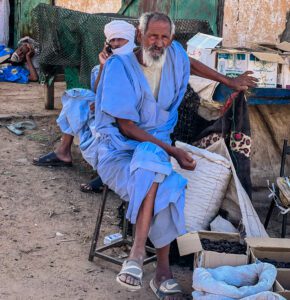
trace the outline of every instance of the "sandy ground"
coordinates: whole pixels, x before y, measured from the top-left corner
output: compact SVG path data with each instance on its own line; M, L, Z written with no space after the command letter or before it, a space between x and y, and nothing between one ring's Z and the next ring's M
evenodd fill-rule
M43 103L42 99L27 100L29 104L25 105L25 99L15 101L11 96L4 95L3 84L0 88L0 105L1 109L0 120L0 148L1 152L0 163L0 299L112 299L155 299L148 285L153 275L154 265L145 266L144 288L140 291L134 293L126 292L116 284L115 279L119 267L96 258L93 263L88 261L91 237L93 232L98 208L101 199L99 194L85 194L79 191L79 184L87 181L94 175L90 168L82 159L77 146L73 146L74 167L61 169L36 167L31 164L32 158L52 150L61 135L55 124L55 116L59 111L48 112L43 109ZM101 230L102 237L109 233L119 232L117 214L117 209L121 201L111 192L105 213L104 224ZM27 130L23 136L17 136L8 131L5 125L14 121L22 120L23 116L33 118L38 127L34 130ZM174 266L173 271L188 294L191 290L191 273L189 269ZM269 202L263 190L255 193L256 197L254 203L263 221ZM271 236L278 236L281 218L276 212L268 230ZM16 85L11 87L17 89L21 93L20 87ZM32 85L31 90L39 88Z

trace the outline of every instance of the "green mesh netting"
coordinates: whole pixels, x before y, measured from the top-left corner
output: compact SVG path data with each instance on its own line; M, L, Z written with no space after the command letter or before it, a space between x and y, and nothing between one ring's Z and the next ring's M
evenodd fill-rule
M80 83L79 78L79 69L76 67L65 67L64 72L65 79L66 85L66 89L81 88L87 88L87 86L83 84Z
M41 46L40 63L43 69L48 66L73 67L79 67L79 81L82 86L90 87L90 76L92 68L98 64L98 54L103 48L105 39L103 31L106 24L113 20L120 19L125 20L137 26L139 20L116 14L91 14L79 12L45 4L39 4L32 12L32 26L34 34L34 38L39 42ZM176 33L175 37L185 48L187 40L198 32L212 34L208 21L192 20L174 20L176 27Z

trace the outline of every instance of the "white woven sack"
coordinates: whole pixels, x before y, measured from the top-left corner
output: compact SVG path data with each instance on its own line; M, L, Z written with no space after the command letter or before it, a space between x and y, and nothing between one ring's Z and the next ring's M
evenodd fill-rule
M180 148L190 153L196 162L196 167L194 171L185 170L181 168L176 160L172 159L172 163L174 170L188 180L185 201L185 222L187 232L192 231L207 230L211 221L214 219L217 214L225 195L231 176L230 162L221 155L180 142L176 142L176 147Z

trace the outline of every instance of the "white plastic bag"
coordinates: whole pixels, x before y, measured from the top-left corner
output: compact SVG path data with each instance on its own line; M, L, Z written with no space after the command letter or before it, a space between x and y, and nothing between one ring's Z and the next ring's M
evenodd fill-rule
M220 232L238 233L238 231L232 224L232 223L218 215L210 224L210 227L211 231Z

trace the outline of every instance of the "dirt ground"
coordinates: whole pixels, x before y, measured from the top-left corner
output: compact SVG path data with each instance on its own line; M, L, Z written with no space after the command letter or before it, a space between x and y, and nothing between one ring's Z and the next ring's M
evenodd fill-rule
M60 137L60 133L55 123L56 116L59 111L48 112L43 109L43 100L35 97L33 101L30 97L15 100L13 96L5 94L3 84L0 84L0 148L1 152L0 163L0 299L77 299L155 299L149 287L149 281L152 277L154 268L152 264L145 267L144 288L140 291L132 293L124 291L115 280L119 267L96 258L93 263L88 261L91 237L93 232L98 208L101 198L99 194L85 194L79 191L80 183L88 181L94 174L90 168L82 159L77 146L73 146L74 167L61 169L36 167L31 164L32 159L37 156L53 149ZM107 234L119 231L117 215L117 208L121 201L111 191L105 213L104 224L101 230L101 238ZM24 117L33 119L37 125L37 130L26 130L24 136L17 136L6 129L5 125L15 121L20 121ZM187 268L174 266L173 270L186 292L191 293L191 271ZM269 201L264 195L264 191L259 191L254 194L258 198L254 202L263 222ZM278 236L280 227L281 217L275 213L269 232L271 236ZM22 86L9 86L20 94ZM39 87L31 85L31 92Z

